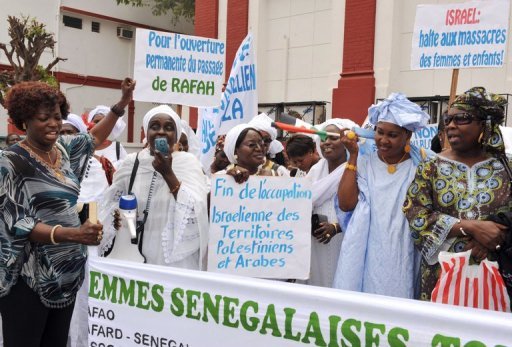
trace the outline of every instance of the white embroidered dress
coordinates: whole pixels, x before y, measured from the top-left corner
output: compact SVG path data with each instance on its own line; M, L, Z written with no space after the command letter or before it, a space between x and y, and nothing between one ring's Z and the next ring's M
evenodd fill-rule
M144 231L142 252L146 258L148 264L153 264L199 270L205 269L205 260L208 230L207 199L207 192L206 178L203 173L199 161L191 154L184 152L172 152L172 168L181 184L176 200L160 173L156 173L150 207ZM120 196L127 194L130 178L135 160L137 154L133 153L127 156L114 176L114 181L112 185L107 191L100 209L100 219L104 226L104 238L100 248L100 253L110 247L117 231L112 227L112 213L118 206ZM152 179L155 171L152 165L154 157L150 155L149 149L145 149L139 152L139 165L132 189L137 198L138 204L138 220L141 220L147 203ZM128 232L127 228L123 227L117 232Z

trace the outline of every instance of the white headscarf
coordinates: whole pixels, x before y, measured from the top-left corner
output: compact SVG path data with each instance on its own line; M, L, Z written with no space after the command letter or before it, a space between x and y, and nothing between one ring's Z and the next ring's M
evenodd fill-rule
M201 143L198 137L194 131L190 126L187 121L181 119L182 133L187 137L188 141L189 148L188 152L192 154L198 158L200 157L201 149Z
M174 121L176 129L176 142L178 142L182 132L182 126L180 117L176 113L172 108L167 105L162 105L155 107L148 111L145 115L143 119L143 128L145 136L147 137L148 129L151 119L155 116L159 114L164 114L169 116Z
M224 144L224 151L228 159L231 163L235 163L235 149L236 143L242 131L248 128L253 128L248 124L239 124L229 130L226 136Z
M126 127L126 124L124 120L124 115L123 117L119 117L119 119L117 120L115 125L110 134L109 138L113 140L117 139L122 133ZM91 123L94 117L99 114L106 116L110 111L110 107L103 105L99 105L88 113L88 123Z
M405 95L401 93L392 93L387 98L372 106L368 110L370 123L375 125L379 122L388 122L399 126L413 132L426 126L430 118L430 116L426 113L416 104L407 99Z
M356 123L349 119L336 118L332 118L327 120L318 126L319 130L325 130L326 127L330 125L334 125L335 126L340 130L345 129L343 128L351 129L354 127L359 127Z
M267 114L263 113L261 113L253 118L248 124L252 127L259 131L264 131L268 133L271 137L272 140L276 140L277 136L277 129L271 126L271 124L273 121Z
M75 114L71 113L67 115L67 119L62 120L63 124L70 124L74 127L80 132L78 133L84 133L84 134L88 132L87 127L81 117Z

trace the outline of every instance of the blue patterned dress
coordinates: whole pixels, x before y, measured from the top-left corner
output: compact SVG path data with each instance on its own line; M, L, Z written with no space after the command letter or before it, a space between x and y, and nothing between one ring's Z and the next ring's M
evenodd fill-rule
M53 226L59 224L65 227L79 227L80 223L76 210L76 206L83 170L94 150L94 144L90 135L61 136L56 144L61 156L60 168L54 169L47 165L35 154L19 144L10 147L0 154L0 297L6 296L20 278L39 295L43 304L50 308L59 308L68 306L74 301L76 293L82 284L87 253L86 246L72 243L50 244L41 244L29 241L29 236L35 225L39 222Z
M471 167L459 162L439 156L419 165L415 177L408 190L407 197L403 209L410 224L411 234L416 246L422 254L420 296L420 300L430 300L431 294L436 284L440 271L438 260L439 251L462 252L467 242L464 237L456 237L447 239L449 232L458 219L479 220L485 220L489 215L504 212L512 211L512 201L510 193L511 188L509 178L502 163L498 159L490 158L475 164Z

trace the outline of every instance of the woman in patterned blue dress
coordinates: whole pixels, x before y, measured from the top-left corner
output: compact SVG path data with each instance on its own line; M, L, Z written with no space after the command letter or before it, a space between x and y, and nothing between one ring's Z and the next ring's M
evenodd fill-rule
M42 82L25 82L15 85L8 93L6 99L7 110L12 122L18 129L26 131L26 139L0 153L0 307L5 347L65 346L76 293L82 284L87 254L86 245L97 245L102 237L102 226L88 221L81 226L76 207L83 171L96 146L106 138L132 98L135 81L127 78L122 82L122 98L111 110L107 117L88 134L82 134L72 137L59 135L63 119L67 117L69 107L65 97L60 91Z
M504 107L506 100L501 96L489 93L482 87L473 87L455 99L444 118L445 132L451 148L442 152L436 157L419 165L414 179L409 188L403 209L410 224L411 235L422 255L421 270L420 299L429 301L441 271L437 256L440 251L459 252L472 249L472 261L479 262L487 257L493 258L500 250L503 244L507 227L485 219L491 215L512 211L512 205L510 175L507 171L512 160L505 157L503 138L498 126L504 119ZM505 279L508 286L512 285L512 279Z

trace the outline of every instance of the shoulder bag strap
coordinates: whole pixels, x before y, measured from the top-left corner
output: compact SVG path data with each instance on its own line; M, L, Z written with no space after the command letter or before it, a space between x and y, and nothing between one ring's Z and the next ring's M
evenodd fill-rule
M138 155L138 153L137 153L133 168L131 174L129 183L128 192L130 194L132 194L132 190L134 182L134 178L135 179L139 164Z

